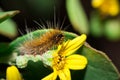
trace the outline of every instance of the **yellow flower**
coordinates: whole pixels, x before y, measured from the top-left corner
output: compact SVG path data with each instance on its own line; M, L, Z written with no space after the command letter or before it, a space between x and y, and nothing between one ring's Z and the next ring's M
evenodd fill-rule
M92 0L92 5L94 8L98 8L103 15L109 15L114 16L118 14L120 9L119 6L119 1L117 0Z
M53 52L53 58L52 65L51 67L53 68L53 72L41 80L54 80L58 77L56 76L59 76L60 80L71 80L71 76L70 71L69 69L76 70L80 70L85 68L87 63L87 59L83 56L78 54L71 54L73 53L83 45L86 39L86 35L85 34L81 34L83 35L79 36L72 40L70 40L66 42L61 45L59 45L57 50L56 50L54 54Z
M6 75L6 80L22 80L22 78L18 70L15 66L11 66L7 68Z

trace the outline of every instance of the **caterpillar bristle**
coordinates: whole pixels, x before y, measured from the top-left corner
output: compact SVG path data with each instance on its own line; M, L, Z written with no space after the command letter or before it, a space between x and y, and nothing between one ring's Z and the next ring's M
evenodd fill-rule
M42 55L43 54L47 51L53 47L62 43L64 39L64 36L62 31L57 29L50 29L50 30L41 36L40 36L36 38L31 39L26 41L19 46L18 50L20 53L21 54L31 54L35 55L38 54Z

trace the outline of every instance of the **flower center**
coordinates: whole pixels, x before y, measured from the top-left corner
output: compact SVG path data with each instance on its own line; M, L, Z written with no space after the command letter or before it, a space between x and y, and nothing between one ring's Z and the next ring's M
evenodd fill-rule
M53 66L58 72L58 70L62 70L64 68L65 64L65 56L59 55L57 55L57 56L53 58Z

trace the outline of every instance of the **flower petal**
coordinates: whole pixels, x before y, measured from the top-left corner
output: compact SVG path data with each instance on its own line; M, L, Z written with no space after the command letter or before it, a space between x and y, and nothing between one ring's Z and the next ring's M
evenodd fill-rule
M66 63L67 67L71 68L69 69L77 70L84 69L85 68L87 63L87 59L83 56L76 54L69 56L66 58Z
M85 34L81 34L83 35L77 37L72 40L66 42L63 46L65 49L64 50L64 54L67 56L71 54L76 51L76 50L82 46L86 39L87 38Z
M60 78L60 80L71 80L70 70L67 68L64 69L59 71L58 75Z
M111 0L111 4L112 3L109 7L109 10L108 11L110 15L114 16L118 14L120 10L119 5L119 1L117 0Z
M94 8L98 8L99 7L103 4L104 0L92 0L92 5Z
M6 80L22 80L22 78L18 70L15 66L11 66L7 68L6 75Z
M55 80L57 77L57 73L55 72L52 73L40 80Z

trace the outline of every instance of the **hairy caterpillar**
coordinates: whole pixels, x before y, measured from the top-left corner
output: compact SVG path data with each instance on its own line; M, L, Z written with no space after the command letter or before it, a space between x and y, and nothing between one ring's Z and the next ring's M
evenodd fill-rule
M41 36L38 37L30 40L28 40L21 44L18 48L19 52L22 54L34 54L32 55L40 54L41 55L50 49L54 46L55 46L62 43L62 42L64 38L63 32L57 29L50 29L50 30Z

